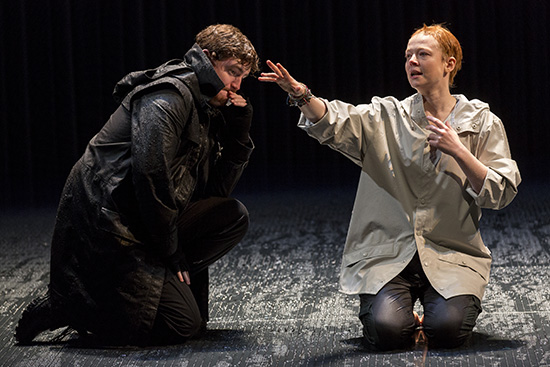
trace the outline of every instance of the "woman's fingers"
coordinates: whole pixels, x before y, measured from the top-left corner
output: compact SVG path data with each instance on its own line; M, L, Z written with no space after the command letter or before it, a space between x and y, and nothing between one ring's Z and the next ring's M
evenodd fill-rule
M295 93L301 89L300 84L295 81L287 70L281 63L276 63L276 64L269 60L265 62L272 71L273 72L262 73L258 80L264 82L274 82L278 84L282 89L288 93Z

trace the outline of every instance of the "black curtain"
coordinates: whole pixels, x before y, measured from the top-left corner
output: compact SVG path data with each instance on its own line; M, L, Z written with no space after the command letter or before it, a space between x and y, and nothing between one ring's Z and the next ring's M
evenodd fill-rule
M230 23L240 28L253 42L261 58L282 62L297 79L306 83L316 95L357 103L368 102L373 95L392 95L403 98L413 93L404 74L404 49L410 34L424 23L445 22L461 42L464 53L463 69L457 75L455 92L486 101L505 124L513 153L526 180L546 180L549 176L549 157L550 129L545 105L550 102L548 87L550 80L548 68L550 7L545 0L505 1L501 0L419 1L376 0L336 1L218 0L214 1L160 0L46 1L19 0L0 2L0 207L49 205L56 202L69 170L82 153L88 141L101 127L116 107L111 95L114 84L128 72L154 67L169 59L180 58L193 43L195 34L211 23ZM255 106L255 119L251 133L257 148L238 190L245 191L288 189L306 186L355 185L359 172L354 164L308 137L296 127L299 110L286 107L284 94L278 87L249 78L242 87Z

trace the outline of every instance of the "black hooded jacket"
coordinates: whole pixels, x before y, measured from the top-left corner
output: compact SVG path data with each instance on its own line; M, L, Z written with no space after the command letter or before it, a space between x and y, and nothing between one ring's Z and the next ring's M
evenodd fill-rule
M224 87L208 59L198 45L194 45L181 60L172 60L157 68L128 74L115 86L114 97L120 105L97 135L92 138L80 160L73 167L65 185L60 201L52 243L50 292L53 305L69 316L71 326L81 330L88 330L120 342L143 343L151 329L155 318L166 269L164 260L175 252L178 244L176 222L179 212L192 201L211 196L228 196L236 185L253 149L252 141L238 141L230 134L222 113L206 103ZM252 114L250 106L245 113Z

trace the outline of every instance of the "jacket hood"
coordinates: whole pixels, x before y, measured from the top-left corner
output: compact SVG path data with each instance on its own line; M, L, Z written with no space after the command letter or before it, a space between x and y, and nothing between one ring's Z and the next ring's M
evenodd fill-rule
M479 132L481 124L479 123L483 118L486 113L490 113L490 109L488 104L477 99L469 100L463 94L452 94L457 99L456 112L462 118L458 121L451 121L452 126L457 132L466 131ZM408 113L415 122L421 126L425 126L429 123L426 117L423 105L423 98L421 94L417 93L408 97L402 102L406 113Z
M202 50L199 45L195 44L185 55L184 60L178 59L171 60L156 68L140 71L132 72L123 77L115 86L113 93L113 97L117 103L121 103L124 98L134 89L139 86L147 84L161 78L168 76L172 76L176 77L189 72L194 72L198 80L201 94L207 101L214 97L218 92L224 88L224 84L218 76L206 54Z

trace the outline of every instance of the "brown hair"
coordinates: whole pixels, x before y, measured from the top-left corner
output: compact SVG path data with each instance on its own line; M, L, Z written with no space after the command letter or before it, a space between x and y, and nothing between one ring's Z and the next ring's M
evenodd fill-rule
M208 49L211 60L217 60L222 61L233 57L239 61L244 67L250 67L250 75L259 71L259 65L260 61L255 49L249 39L237 28L228 24L216 24L207 27L196 35L196 43L203 49Z
M411 38L421 33L432 36L438 43L441 49L445 59L453 56L456 60L455 68L450 72L449 81L449 86L453 87L454 79L459 70L461 69L463 56L461 47L459 42L455 36L442 24L434 24L430 26L424 24L422 28L417 29L412 35Z

